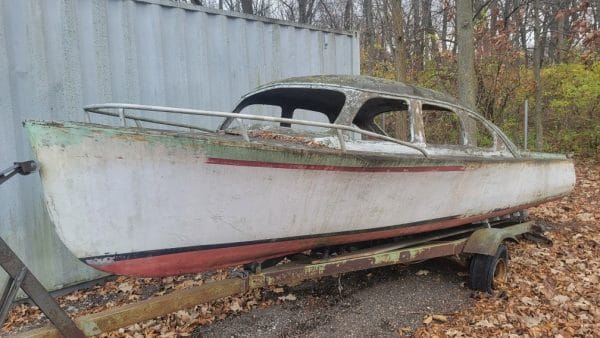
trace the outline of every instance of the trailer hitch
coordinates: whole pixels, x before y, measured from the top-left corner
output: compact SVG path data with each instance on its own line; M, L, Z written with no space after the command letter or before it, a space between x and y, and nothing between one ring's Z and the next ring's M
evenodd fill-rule
M37 163L32 160L21 162L16 162L10 167L0 171L0 185L2 184L12 177L17 174L24 175L28 175L37 170Z

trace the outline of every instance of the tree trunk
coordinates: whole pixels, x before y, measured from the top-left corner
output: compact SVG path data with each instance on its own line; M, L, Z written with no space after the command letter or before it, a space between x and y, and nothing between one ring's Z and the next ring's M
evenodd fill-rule
M495 36L497 31L497 20L499 13L498 2L493 0L489 5L490 7L490 23L489 30L490 36Z
M593 2L592 5L592 9L594 20L594 29L596 30L600 29L600 3L596 2Z
M310 24L312 22L313 10L314 8L315 0L297 0L298 4L298 16L299 20L297 21L300 23L306 24Z
M414 62L413 67L415 74L423 70L423 47L424 41L423 30L421 24L422 18L420 8L421 10L421 0L413 0L412 4L413 10L413 28Z
M551 19L549 25L550 36L547 42L547 55L550 60L556 62L557 47L558 39L558 33L557 35L558 27L558 21L554 19ZM545 17L550 16L554 18L558 13L558 9L555 8L553 11L547 11L548 15L544 15Z
M394 28L394 61L396 72L396 80L404 82L406 79L407 70L406 57L406 47L404 33L404 13L402 7L402 0L392 0L392 20Z
M543 125L542 94L541 71L541 57L542 53L539 8L539 0L534 0L533 4L534 8L534 42L533 69L535 85L535 119L536 141L536 150L540 152L543 148Z
M252 0L241 0L242 9L243 13L249 14L253 14L253 5Z
M442 30L441 35L442 47L442 51L446 52L447 48L447 44L448 26L448 20L449 16L448 13L449 9L448 0L443 0L442 3Z
M353 6L353 0L347 0L345 6L343 20L343 26L345 30L349 30L352 29Z
M365 19L365 39L367 55L367 75L373 75L374 65L374 35L373 19L372 8L372 0L363 0L363 15Z
M522 17L522 21L524 21L519 24L519 30L520 44L522 49L525 56L525 65L529 65L529 59L528 55L529 55L527 48L527 19L528 15L527 14L529 10L529 3L528 1L524 10L523 9L524 13L521 17ZM520 0L516 0L518 4Z
M473 110L476 110L476 99L477 93L475 67L474 66L474 40L473 17L473 0L456 0L456 4L457 16L456 21L458 72L458 90L459 100L467 107ZM468 142L474 145L476 141L476 128L475 121L468 120L465 124L465 131L468 137Z
M429 46L429 51L428 60L438 60L439 53L437 40L436 36L436 32L433 26L432 13L432 0L422 0L422 13L423 18L422 27L425 37L424 42L427 42Z
M563 54L565 50L565 38L564 40L565 34L566 20L565 5L564 1L560 1L559 6L557 22L557 32L556 49L555 62L558 63L562 62Z
M502 16L503 18L503 29L506 31L508 28L509 16L510 18L512 10L511 5L513 4L511 1L507 0L505 0L503 8Z

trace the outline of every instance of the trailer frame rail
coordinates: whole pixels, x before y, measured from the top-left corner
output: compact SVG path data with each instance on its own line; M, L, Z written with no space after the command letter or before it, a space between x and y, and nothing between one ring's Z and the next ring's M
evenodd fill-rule
M239 276L219 281L210 282L203 285L175 291L168 294L113 308L104 311L75 318L74 322L86 336L96 335L174 312L180 309L191 307L258 288L279 285L295 285L305 280L338 275L344 273L391 265L402 264L445 256L456 256L462 254L478 254L478 252L495 252L499 244L506 240L516 240L518 236L535 230L534 222L525 222L498 228L488 228L481 225L472 225L468 232L464 229L446 232L445 238L422 237L425 242L418 243L409 241L383 245L324 259L294 261L251 272L246 271ZM22 333L17 337L60 337L60 331L51 325ZM490 245L494 248L484 248Z

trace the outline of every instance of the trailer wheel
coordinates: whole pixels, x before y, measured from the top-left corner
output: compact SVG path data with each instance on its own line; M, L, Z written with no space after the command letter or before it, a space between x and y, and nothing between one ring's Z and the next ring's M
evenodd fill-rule
M506 283L508 279L508 250L505 244L501 244L498 248L494 256L478 254L473 254L470 265L470 285L471 289L491 293L493 289L497 289L502 284Z

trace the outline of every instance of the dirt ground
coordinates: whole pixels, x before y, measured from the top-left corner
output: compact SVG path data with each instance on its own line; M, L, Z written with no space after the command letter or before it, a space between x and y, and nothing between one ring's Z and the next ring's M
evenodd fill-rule
M204 337L249 337L258 336L281 337L330 337L334 336L355 337L397 337L400 333L407 336L422 323L424 316L432 314L446 315L468 308L472 302L471 293L464 285L465 268L447 259L439 259L407 267L388 267L346 274L337 278L325 278L318 281L310 281L293 288L286 288L284 296L293 295L294 300L235 316L231 316L212 325L195 329L194 335Z
M472 292L466 287L468 269L449 259L439 259L408 266L395 266L345 274L340 277L309 281L297 286L258 290L181 310L171 314L101 335L101 337L171 337L184 336L207 337L294 337L357 336L476 337L492 336L515 337L600 337L600 164L578 162L577 167L577 186L572 195L530 210L533 218L548 228L546 236L554 242L552 246L526 241L511 245L510 282L492 295ZM228 277L229 271L218 272L167 278L142 278L116 277L84 289L71 291L58 297L60 305L75 317L181 289ZM36 307L25 302L13 307L6 322L0 330L0 334L9 335L48 323Z

